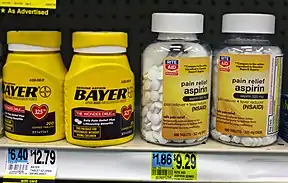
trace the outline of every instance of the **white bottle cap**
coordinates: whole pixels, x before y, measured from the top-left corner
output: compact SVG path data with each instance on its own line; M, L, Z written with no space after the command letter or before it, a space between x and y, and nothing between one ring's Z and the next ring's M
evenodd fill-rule
M234 14L225 14L222 19L222 32L225 33L239 33L258 34L274 34L275 32L275 16L270 14L250 14L240 13L236 13Z
M167 33L203 33L204 16L202 14L198 14L178 13L153 13L152 16L152 24L151 28L152 32Z

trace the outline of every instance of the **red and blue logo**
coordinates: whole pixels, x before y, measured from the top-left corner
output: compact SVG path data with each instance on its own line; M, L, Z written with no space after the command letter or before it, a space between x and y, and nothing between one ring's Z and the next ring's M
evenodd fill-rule
M164 63L165 71L165 75L174 76L178 76L179 62L179 60L165 60L165 65Z
M229 67L231 63L230 62L230 57L228 56L220 56L219 63L222 67Z
M231 61L229 56L220 56L219 63L219 70L222 71L226 72L230 72L230 68L231 62L229 61Z

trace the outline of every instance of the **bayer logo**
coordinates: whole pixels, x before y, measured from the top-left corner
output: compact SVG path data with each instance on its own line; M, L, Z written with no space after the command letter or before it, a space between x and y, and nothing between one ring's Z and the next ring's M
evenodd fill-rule
M51 96L52 92L51 88L48 86L42 86L41 88L40 86L39 92L40 96L44 98L47 98Z

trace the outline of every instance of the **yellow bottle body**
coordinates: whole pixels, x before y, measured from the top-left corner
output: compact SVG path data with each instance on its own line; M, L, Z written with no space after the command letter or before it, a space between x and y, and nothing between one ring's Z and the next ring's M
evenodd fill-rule
M66 69L62 61L60 53L53 52L49 53L41 52L28 53L20 52L13 52L8 54L7 61L3 68L3 78L4 118L5 133L8 138L19 141L30 142L47 142L59 140L65 138L64 115L64 97L63 99L64 90L63 86L66 70Z
M133 139L135 130L134 123L135 116L134 97L134 75L130 68L130 66L126 55L119 54L115 55L100 55L76 54L73 58L70 68L65 78L65 114L66 136L68 142L76 145L93 147L115 145L127 142Z

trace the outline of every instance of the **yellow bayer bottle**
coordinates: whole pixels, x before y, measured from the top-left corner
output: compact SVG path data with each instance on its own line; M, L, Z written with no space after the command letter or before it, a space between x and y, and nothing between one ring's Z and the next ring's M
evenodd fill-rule
M134 135L134 114L134 75L130 68L128 60L125 54L127 46L127 34L119 32L77 32L73 34L73 46L75 54L68 72L65 79L65 114L66 136L68 142L78 145L95 147L113 145L124 143L132 139Z
M61 33L52 31L12 31L7 33L7 39L9 52L6 64L4 65L3 72L4 121L5 133L8 138L19 141L32 142L46 142L59 140L65 137L63 98L63 86L66 69L63 63L59 52L61 41Z

